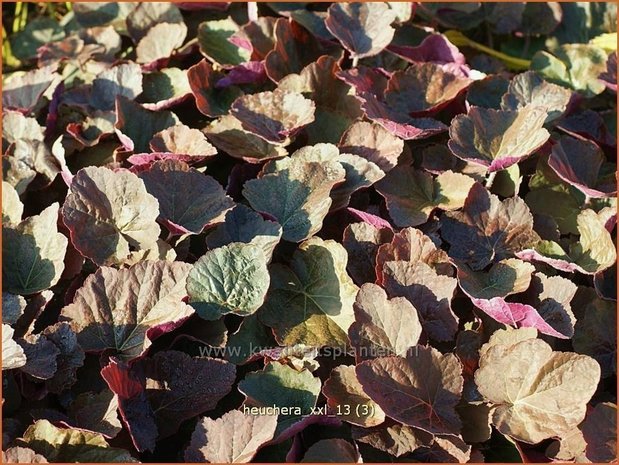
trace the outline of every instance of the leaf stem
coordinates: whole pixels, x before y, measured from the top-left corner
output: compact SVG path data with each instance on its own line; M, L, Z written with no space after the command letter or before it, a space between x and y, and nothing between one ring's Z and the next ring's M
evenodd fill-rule
M489 191L490 190L496 177L497 173L497 171L493 171L495 172L490 173L487 178L486 181L486 187Z
M358 66L359 58L358 56L354 56L352 59L352 68L356 68Z

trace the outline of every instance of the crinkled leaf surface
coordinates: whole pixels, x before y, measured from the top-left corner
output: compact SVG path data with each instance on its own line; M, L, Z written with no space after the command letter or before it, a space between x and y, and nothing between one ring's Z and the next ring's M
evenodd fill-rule
M223 66L234 65L240 64L249 60L251 56L251 52L238 46L229 40L235 33L239 31L239 26L231 19L222 19L224 20L208 21L201 23L198 29L198 41L201 53L213 62Z
M458 317L452 312L451 303L457 284L457 280L451 277L438 274L435 269L423 262L410 262L400 260L386 262L383 268L384 285L388 295L392 297L406 297L417 310L422 326L429 337L438 341L452 340L458 328Z
M132 249L147 249L156 243L160 230L155 220L159 215L159 204L156 198L148 193L143 182L133 173L126 171L113 171L104 167L88 167L79 171L72 180L71 187L62 209L63 221L70 231L72 244L78 251L98 264L114 264L128 257Z
M236 242L256 245L261 248L269 262L275 247L279 243L282 233L282 228L277 222L264 219L262 216L243 204L237 204L234 208L228 211L225 216L224 222L208 235L206 240L208 248L213 249Z
M47 289L57 283L64 268L64 260L68 242L67 238L59 232L57 226L59 205L55 202L38 215L32 216L14 225L3 225L3 290L16 294L28 295Z
M154 163L145 171L139 173L148 193L155 197L159 204L160 219L172 233L181 234L191 233L199 234L203 229L222 221L225 214L234 204L217 181L211 177L207 176L192 168L182 161L168 160L162 160Z
M480 183L475 183L471 189L466 200L462 211L446 213L441 229L443 237L451 246L449 252L451 257L465 261L473 270L479 270L494 262L507 258L536 243L540 239L533 229L533 218L525 202L518 197L509 198L502 201L496 196L489 193Z
M149 143L155 134L179 123L178 118L172 113L168 111L155 112L147 109L141 105L125 98L119 95L116 100L116 108L117 118L114 126L117 134L123 145L128 150L138 152L147 152L149 148Z
M543 145L549 138L549 133L543 126L547 116L547 110L543 107L529 105L518 110L497 110L479 107L471 107L466 115L459 115L452 120L449 131L450 139L448 145L450 150L458 157L464 160L485 166L491 172L502 170L516 163L533 153Z
M388 81L384 96L387 105L399 112L412 115L420 115L440 109L453 100L472 83L470 79L461 77L446 71L439 65L432 63L415 63L404 70L395 72Z
M208 126L204 130L210 141L220 150L226 152L229 156L247 161L251 163L259 163L264 160L284 157L287 153L286 149L277 144L273 144L256 135L245 131L242 126L241 122L235 117L230 115L226 115L214 121Z
M419 342L422 330L417 311L407 299L399 297L389 300L384 290L375 284L367 283L360 288L354 305L355 319L348 332L350 340L355 350L356 360L364 360L391 355L405 356L408 350Z
M469 191L473 185L474 180L468 176L450 171L443 172L435 178L429 173L417 170L408 166L399 166L390 171L388 175L376 184L376 189L386 200L389 212L396 225L402 227L417 226L426 222L434 210L438 208L446 211L460 209L464 204Z
M216 148L211 145L201 131L189 127L181 124L163 130L153 136L149 144L150 148L153 152L159 152L188 155L197 160L208 157L214 156L217 152Z
M275 434L275 438L302 420L302 416L309 414L316 403L321 387L321 380L313 376L311 372L304 370L299 372L289 366L274 362L267 364L262 371L250 372L238 384L238 390L246 396L244 404L250 407L269 407L276 406L293 408L288 414L279 414L278 423ZM300 414L295 410L300 409Z
M615 175L616 167L605 163L605 157L601 149L593 142L568 136L562 136L553 148L548 159L548 165L564 181L574 186L586 195L593 198L614 196L617 191Z
M516 75L509 84L507 91L501 98L501 109L506 110L519 110L529 105L543 107L546 109L547 115L545 122L548 123L555 120L563 114L566 109L572 94L568 89L545 81L536 73L532 71L527 72Z
M144 370L146 377L146 395L155 415L158 429L161 437L166 437L174 433L183 421L213 409L222 398L230 392L235 379L236 369L234 365L226 361L205 357L191 357L183 352L173 351L163 351L158 353L151 359L146 361Z
M345 249L339 244L333 241L325 241L319 238L312 238L302 243L294 254L289 265L275 264L271 265L271 284L266 301L259 314L261 321L273 329L277 340L284 345L303 344L317 346L345 346L347 341L347 331L354 319L353 304L358 289L346 272L347 254ZM285 313L280 312L282 308L286 309Z
M110 447L102 435L78 429L68 428L58 428L46 420L38 420L26 430L21 441L25 445L52 462L138 462L126 450Z
M328 13L325 23L327 28L354 57L361 58L375 55L379 53L391 42L395 30L390 24L395 20L396 14L384 3L371 2L367 3L335 3L329 7Z
M175 49L179 48L183 43L187 35L187 26L183 23L171 23L163 22L155 25L149 29L145 36L141 39L136 48L137 62L141 64L149 64L158 60L170 57Z
M431 433L458 434L461 427L461 421L454 409L460 398L463 386L463 380L460 363L453 354L443 355L435 349L416 345L403 357L384 357L363 362L356 367L357 376L365 391L384 411L386 415L404 424L418 428Z
M282 225L284 240L299 242L313 235L321 228L323 220L330 208L332 201L329 196L332 186L344 180L346 173L341 164L336 160L322 161L307 161L301 152L295 154L278 162L269 162L264 168L261 174L257 179L246 182L243 189L243 195L255 210L270 215Z
M245 130L262 138L268 142L286 145L297 132L305 126L314 121L315 103L296 92L276 90L241 96L233 103L231 109L231 114L238 119Z
M70 322L77 335L80 346L87 352L99 352L109 349L116 351L122 358L130 360L143 354L151 344L151 338L174 329L193 313L193 309L181 301L186 295L185 284L191 265L181 262L145 261L126 269L117 270L109 267L102 267L86 279L83 285L76 293L72 303L63 308L61 313L62 317Z
M354 366L350 366L340 365L331 371L330 377L325 381L322 392L327 399L327 404L332 412L338 412L341 419L345 420L353 424L366 427L371 427L383 423L385 419L385 415L381 408L364 393L362 385L358 381Z
M540 51L535 54L531 62L531 68L539 73L548 80L555 83L575 90L588 97L596 95L604 91L605 85L597 79L599 75L606 70L607 54L601 49L590 44L564 44L552 53Z
M586 458L593 462L611 462L616 459L617 451L617 437L616 433L617 427L617 405L609 402L604 402L596 405L588 415L581 427L587 444L586 449Z
M484 399L494 405L493 423L502 433L522 442L537 443L547 438L565 433L576 427L585 417L586 405L595 391L600 375L600 368L597 362L590 357L567 352L554 352L550 346L542 340L533 338L520 341L500 342L493 345L483 352L480 359L480 367L475 376L475 382ZM502 373L502 383L497 383L497 373Z
M374 163L385 172L387 172L396 166L398 158L402 152L404 147L403 141L397 137L393 135L379 124L360 121L350 126L343 135L339 143L340 152L354 154L362 157Z
M13 338L14 330L7 324L2 324L2 370L8 370L23 367L27 362L26 356L22 347L18 344L17 344Z
M251 315L262 305L271 280L267 268L267 258L261 248L252 244L234 242L209 251L196 262L187 279L187 289L190 304L203 319L214 320L228 313L244 316Z
M257 416L245 414L238 410L233 410L216 420L206 417L199 421L192 435L190 444L185 451L185 460L195 462L207 461L213 463L245 463L250 462L260 446L272 439L277 425L277 415L261 415Z
M125 63L106 70L100 73L93 81L90 99L90 104L98 110L107 111L115 110L116 96L123 96L132 100L136 98L142 91L143 78L140 66L134 63Z

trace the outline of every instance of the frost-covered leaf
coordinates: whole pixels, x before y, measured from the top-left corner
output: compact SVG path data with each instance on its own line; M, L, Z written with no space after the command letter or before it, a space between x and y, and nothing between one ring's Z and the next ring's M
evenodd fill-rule
M199 421L192 435L190 444L185 451L185 460L189 462L234 463L249 463L260 447L273 438L277 424L277 415L263 415L255 416L246 414L238 410L232 410L216 420L206 417Z
M132 249L146 249L156 244L160 229L156 222L159 212L159 205L157 199L148 193L143 182L133 173L126 171L113 171L104 167L90 167L79 170L72 181L71 187L62 209L62 214L64 222L71 232L71 240L76 249L83 255L98 264L111 264L119 262L128 257Z
M313 235L321 228L323 220L330 208L332 201L329 195L333 186L344 180L346 173L339 161L306 161L303 152L299 151L291 156L280 161L273 161L265 165L261 174L257 179L246 182L243 189L243 194L253 208L259 212L268 214L282 225L284 240L299 242Z
M443 355L435 349L421 346L416 346L407 353L406 357L385 357L363 362L356 367L357 376L365 392L384 410L386 415L404 424L418 428L431 433L458 434L462 424L455 410L455 406L459 402L464 382L459 361L453 354Z
M74 428L58 428L46 420L38 420L26 430L19 442L45 457L51 462L138 462L126 450L112 447L107 443L102 435Z
M353 57L360 58L372 56L381 52L391 41L395 31L391 24L396 19L396 13L385 3L375 2L367 3L335 3L330 6L325 23L328 30L337 38Z
M533 218L525 202L518 197L509 198L503 201L496 196L491 194L480 183L475 183L469 193L462 210L458 212L446 212L440 229L444 239L451 244L449 255L453 258L465 261L474 270L481 270L490 264L512 256L518 252L536 243L540 239L533 229Z
M193 309L181 301L186 295L185 282L192 265L180 262L145 261L126 269L118 270L103 266L87 278L81 288L77 290L73 302L62 309L61 316L70 323L77 335L80 346L87 352L100 352L111 348L123 358L130 360L143 354L151 344L152 339L179 326L188 317L193 313Z
M422 330L417 311L407 299L399 297L389 300L384 290L375 284L367 283L360 288L354 305L355 319L348 332L350 340L355 350L356 360L366 360L378 357L393 355L404 356L410 348L418 344Z
M385 198L390 215L396 225L402 227L417 226L426 222L434 210L438 208L446 211L455 210L463 207L468 194L474 183L473 179L465 175L448 171L441 173L435 178L429 173L415 169L409 166L399 166L390 171L388 175L376 184L376 190Z
M304 344L314 346L330 346L341 347L347 344L347 331L354 319L353 304L358 289L346 272L347 255L345 249L338 243L317 238L311 238L300 245L293 255L289 266L274 263L271 267L271 284L266 301L259 314L261 321L273 329L277 340L284 345ZM286 312L282 313L281 308L287 308Z
M479 107L471 107L466 115L459 115L452 120L449 131L450 139L448 145L450 150L461 159L487 167L489 172L499 171L507 168L532 154L542 146L549 138L549 133L543 126L547 116L547 110L543 107L529 105L517 110L497 110Z
M58 203L54 203L37 215L29 217L15 225L3 225L3 290L16 294L26 295L35 293L49 288L58 282L64 268L64 260L68 242L67 238L59 232L57 226L59 207Z
M207 176L192 168L182 161L170 160L161 160L154 163L146 170L139 173L148 193L155 197L159 204L160 219L172 234L199 234L205 229L222 221L226 212L233 207L234 203L231 198L227 196L219 183L211 177Z
M321 386L321 380L313 376L311 372L304 370L300 372L288 366L276 362L272 362L267 364L262 371L250 372L238 383L238 389L246 397L244 405L250 408L270 407L277 406L290 408L286 414L282 413L278 417L278 423L275 434L276 438L302 420L304 415L310 414L317 401Z
M270 281L265 253L258 246L251 244L234 242L209 251L195 263L187 279L187 289L190 304L202 318L209 320L215 320L226 314L231 313L242 316L248 316L255 312L263 303Z
M231 108L231 114L240 121L243 129L262 138L268 142L287 145L294 136L305 126L314 121L315 104L300 93L278 90L242 96L235 100Z
M484 399L495 407L493 414L493 423L499 431L519 441L535 444L547 438L567 433L578 425L585 417L586 405L595 391L600 377L600 368L598 363L590 357L567 352L553 352L551 347L542 340L533 338L515 342L500 342L494 344L481 353L480 366L475 375L475 382ZM503 383L496 383L497 373L502 373Z

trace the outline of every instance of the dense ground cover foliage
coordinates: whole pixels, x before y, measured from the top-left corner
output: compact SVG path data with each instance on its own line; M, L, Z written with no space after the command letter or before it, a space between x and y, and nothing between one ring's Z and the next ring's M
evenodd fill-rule
M616 5L608 3L259 3L85 3L41 5L19 3L4 7L2 254L3 460L16 462L266 462L410 462L609 461L616 457Z

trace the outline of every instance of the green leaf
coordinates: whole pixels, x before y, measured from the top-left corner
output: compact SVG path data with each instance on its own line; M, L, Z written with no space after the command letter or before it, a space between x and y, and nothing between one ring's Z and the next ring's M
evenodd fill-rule
M127 450L110 447L101 434L73 428L58 428L46 420L38 420L25 431L23 438L18 441L42 455L51 462L129 462L133 463L138 462Z
M64 268L64 259L68 243L67 237L58 232L57 224L59 207L58 203L54 203L40 214L26 219L14 226L3 225L3 290L16 294L29 295L50 288L58 281Z
M425 223L429 218L432 212L437 208L448 211L459 209L463 206L470 189L474 185L474 180L468 176L450 171L443 172L435 178L429 173L415 169L409 166L400 166L390 171L386 177L377 183L376 189L386 200L389 213L396 225L402 227L415 226Z
M315 234L322 226L322 222L332 204L329 194L333 186L345 179L345 170L338 161L307 161L302 151L297 151L288 158L267 163L258 178L245 182L242 194L256 211L268 214L282 224L284 240L300 242ZM320 144L319 150L328 144Z
M354 319L353 305L358 289L346 272L347 256L346 250L339 244L331 240L325 241L316 237L303 242L294 254L289 266L275 264L271 266L271 285L266 301L259 314L261 321L272 328L279 343L285 345L303 344L314 346L331 346L340 347L348 344L347 331Z
M251 315L262 305L270 282L266 258L261 248L251 244L237 243L232 243L207 252L196 263L189 274L187 281L187 290L191 304L202 318L209 320L215 320L226 314L231 313L242 316Z
M545 51L541 51L535 54L531 63L531 68L539 73L549 81L575 90L587 97L592 97L603 92L605 88L604 83L598 80L598 76L606 70L607 56L603 49L591 45L579 44L566 44L555 50L553 55Z
M291 426L300 421L304 415L310 414L316 403L321 387L321 380L313 376L311 372L304 370L300 372L288 366L275 362L271 362L261 371L248 373L238 384L238 389L246 396L245 405L249 407L287 407L291 409L291 413L279 415L275 438ZM301 412L296 412L297 408Z
M231 18L214 21L207 21L200 24L198 28L198 41L200 48L200 52L211 61L223 66L228 65L237 65L249 61L251 57L251 52L232 43L228 40L239 31L239 27Z

